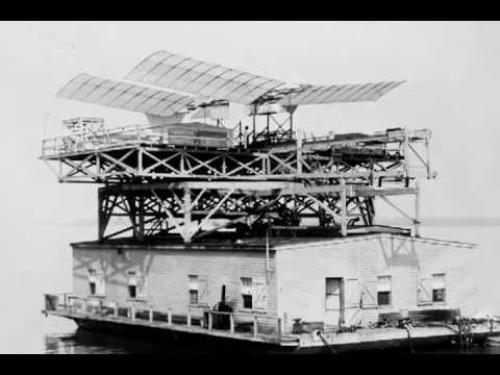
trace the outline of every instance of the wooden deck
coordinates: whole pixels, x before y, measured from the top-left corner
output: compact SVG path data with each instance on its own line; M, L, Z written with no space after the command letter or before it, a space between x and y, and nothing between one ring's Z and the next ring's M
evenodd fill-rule
M253 333L233 332L229 330L215 329L209 329L194 325L181 324L153 321L138 319L133 320L125 317L105 316L73 312L67 311L44 311L49 315L57 316L72 319L76 321L87 321L117 323L127 326L138 326L154 328L161 330L176 331L176 332L207 335L225 339L238 340L255 343L268 344L283 346L297 347L299 344L299 338L293 335L282 335L280 336L261 333L254 335Z
M69 306L65 305L46 306L45 314L71 319L83 328L121 333L133 331L143 333L147 331L167 335L174 333L189 337L201 337L206 340L221 341L249 346L272 348L277 351L314 353L329 350L335 353L358 350L364 350L398 348L411 348L437 344L447 344L460 342L460 331L457 325L446 324L427 326L409 326L405 328L388 327L384 328L359 328L351 332L332 330L322 332L317 330L298 334L282 332L280 319L277 320L277 329L271 330L259 330L259 325L256 318L246 326L250 329L243 331L237 329L239 322L235 322L232 314L214 311L208 311L208 322L203 322L203 318L192 318L189 311L184 320L174 319L171 314L167 313L168 319L161 321L155 319L152 310L145 316L139 317L134 310L125 316L121 316L117 314L104 314L98 311L75 310L74 306ZM472 324L472 339L476 342L483 342L487 337L500 336L500 325L496 320ZM229 327L216 328L213 323L215 315L226 315L229 319Z

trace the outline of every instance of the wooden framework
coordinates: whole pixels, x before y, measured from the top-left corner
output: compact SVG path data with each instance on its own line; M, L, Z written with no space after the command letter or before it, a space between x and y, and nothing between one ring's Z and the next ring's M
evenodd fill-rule
M121 145L102 145L91 150L47 152L42 157L55 173L60 182L90 182L121 183L127 181L167 179L180 180L186 179L255 180L265 181L276 180L346 179L350 181L361 181L373 183L377 178L386 181L401 181L406 178L433 177L428 156L430 133L425 130L410 132L401 130L393 134L386 134L347 140L338 140L331 138L298 139L292 143L279 143L258 148L235 148L227 150L173 147L163 144L146 144L139 139L137 143L127 142ZM415 155L418 164L409 165L408 158L411 154Z
M260 182L196 182L137 184L120 184L99 188L99 239L103 240L130 233L137 241L148 237L177 232L185 242L192 242L218 230L232 228L236 236L245 236L258 233L269 226L284 230L289 229L293 235L308 221L319 228L346 236L349 228L366 227L374 225L375 208L372 200L377 196L406 195L418 196L418 187L375 188L365 185L346 185L343 179L340 184L308 186L301 183L273 182L264 184ZM112 231L107 229L111 218L128 217L127 225ZM411 219L415 225L418 221Z
M98 194L99 240L131 235L137 240L174 233L185 242L195 241L216 231L231 230L240 235L259 234L264 227L282 228L294 234L309 221L317 228L344 236L353 228L368 227L374 224L374 198L379 196L410 221L415 228L414 234L419 235L418 185L414 181L419 177L435 178L430 166L429 147L430 132L426 130L391 129L371 135L354 134L348 136L304 138L292 128L292 110L284 123L275 122L273 136L270 130L272 113L266 113L267 124L262 132L246 134L244 143L229 149L174 147L157 140L146 142L138 127L136 140L127 136L127 141L121 143L100 141L92 147L83 149L59 148L63 142L50 140L59 147L51 149L45 143L42 158L48 163L61 182L104 183ZM411 195L415 197L415 215L406 214L389 200L390 195ZM124 217L126 224L117 225L116 220Z

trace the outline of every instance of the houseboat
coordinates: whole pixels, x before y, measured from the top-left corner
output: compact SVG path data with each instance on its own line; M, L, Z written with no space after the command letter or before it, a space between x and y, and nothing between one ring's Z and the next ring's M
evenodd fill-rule
M435 179L429 156L431 130L396 127L371 134L360 133L336 134L330 128L325 136L309 136L294 126L293 115L298 106L377 100L404 82L396 81L346 85L296 85L159 50L141 61L123 80L107 79L87 74L77 75L58 92L59 97L144 113L149 125L108 128L102 119L79 117L65 121L66 136L43 140L42 158L52 169L61 183L94 183L99 185L97 239L73 244L73 289L62 295L46 294L44 313L74 320L81 329L139 336L195 346L252 352L337 353L355 350L397 348L413 350L418 346L450 343L465 346L484 342L487 337L500 334L500 327L494 318L470 319L461 315L461 309L474 287L463 280L470 272L477 250L474 244L430 238L420 235L419 179ZM375 220L375 201L388 205L409 222L407 228L384 225ZM230 111L232 104L247 106L249 113L231 129L222 115ZM413 212L409 214L395 204L394 195L412 200Z

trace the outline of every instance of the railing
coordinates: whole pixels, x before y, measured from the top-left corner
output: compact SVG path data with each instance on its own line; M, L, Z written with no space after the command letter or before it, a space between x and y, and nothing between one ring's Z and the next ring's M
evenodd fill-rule
M188 307L185 314L174 314L172 309L160 311L145 302L130 303L126 305L120 305L116 302L102 299L100 297L86 298L75 296L69 293L61 294L45 294L45 313L53 311L73 314L77 313L115 319L126 319L132 322L136 321L147 322L154 324L164 324L168 326L176 326L195 327L208 331L225 331L232 335L243 335L255 338L259 336L271 337L278 340L282 339L282 323L280 318L253 314L249 314L248 319L242 320L236 320L234 312L217 311L202 307ZM201 310L201 314L194 313L195 310Z
M76 132L69 135L45 139L42 142L42 156L49 156L54 154L70 152L85 151L96 149L103 145L110 145L124 143L127 139L120 139L115 135L125 135L128 140L128 141L137 142L141 140L141 135L147 128L141 125L132 125L128 126L104 129L97 131Z
M44 139L42 142L42 157L66 153L81 152L97 150L103 147L111 147L121 145L143 143L156 144L173 144L198 145L203 139L205 143L212 139L213 140L225 141L219 145L214 144L215 147L230 147L234 143L232 129L227 129L229 133L227 138L214 138L176 134L170 137L167 133L158 132L165 126L156 126L130 125L130 126L107 128L96 131L88 131L71 133L70 135Z

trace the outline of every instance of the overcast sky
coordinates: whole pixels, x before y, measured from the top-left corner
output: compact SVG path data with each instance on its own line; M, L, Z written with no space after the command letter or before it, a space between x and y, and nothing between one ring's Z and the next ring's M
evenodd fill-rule
M311 106L298 109L296 123L303 129L320 134L329 131L374 131L396 126L431 129L433 133L432 146L432 164L439 174L437 179L423 184L422 216L498 216L495 196L500 187L500 154L498 90L500 86L500 64L499 23L473 22L111 22L73 22L17 23L1 22L0 27L0 99L4 133L1 138L2 162L5 183L1 185L4 211L3 220L25 220L27 211L36 220L95 219L96 187L58 184L50 170L38 159L42 137L60 131L60 119L77 116L103 116L109 124L122 125L145 121L144 115L54 98L55 91L80 71L113 78L121 78L142 58L161 49L288 81L322 84L360 83L381 80L408 80L378 102Z

